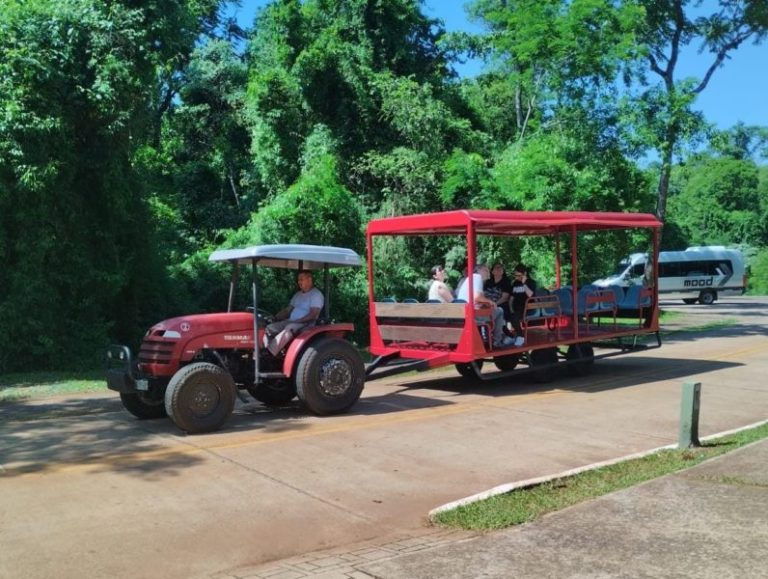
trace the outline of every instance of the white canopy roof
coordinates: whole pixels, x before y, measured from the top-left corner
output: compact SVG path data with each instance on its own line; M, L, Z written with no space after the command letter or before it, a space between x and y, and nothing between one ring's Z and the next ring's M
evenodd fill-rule
M254 260L261 266L294 269L298 269L300 260L302 269L312 270L321 269L326 263L329 267L338 266L346 266L357 267L361 266L361 258L357 253L350 249L328 246L288 244L284 245L265 245L231 249L224 249L215 251L209 256L209 261L227 261L242 264L249 264Z

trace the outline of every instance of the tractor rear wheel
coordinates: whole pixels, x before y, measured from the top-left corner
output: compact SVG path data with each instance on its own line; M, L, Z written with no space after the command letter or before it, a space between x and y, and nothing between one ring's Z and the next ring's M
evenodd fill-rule
M303 352L296 366L295 376L296 390L299 398L309 411L317 415L327 415L341 413L350 409L358 400L362 392L365 379L365 368L360 354L349 342L338 338L323 338L310 344Z
M168 414L180 429L189 433L202 433L216 430L221 427L233 411L236 397L235 385L230 373L213 363L202 362L191 364L182 368L171 378L165 394L165 408Z

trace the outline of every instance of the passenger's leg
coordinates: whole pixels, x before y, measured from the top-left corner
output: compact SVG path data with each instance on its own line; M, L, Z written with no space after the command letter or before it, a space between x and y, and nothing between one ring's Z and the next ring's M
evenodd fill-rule
M521 322L522 321L521 316L518 312L512 310L511 317L511 323L515 332L515 336L523 336L523 332Z
M503 341L504 335L503 331L505 322L504 319L504 313L501 307L494 307L493 318L493 341L494 345L501 344Z

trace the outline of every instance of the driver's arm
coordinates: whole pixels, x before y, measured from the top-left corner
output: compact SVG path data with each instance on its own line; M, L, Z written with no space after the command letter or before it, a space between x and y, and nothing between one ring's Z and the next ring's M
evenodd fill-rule
M293 310L293 306L289 304L287 307L282 310L281 310L274 315L275 320L282 320L287 319L290 315L291 311Z

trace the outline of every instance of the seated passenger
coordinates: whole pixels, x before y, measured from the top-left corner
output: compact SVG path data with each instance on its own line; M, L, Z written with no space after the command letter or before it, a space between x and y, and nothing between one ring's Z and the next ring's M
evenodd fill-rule
M511 321L509 302L512 287L511 282L505 272L504 267L499 261L493 265L490 278L484 282L484 291L485 295L504 311L504 317L506 321Z
M457 298L476 305L484 305L493 307L492 313L493 327L493 344L494 348L499 348L511 346L514 342L512 338L504 335L503 331L505 322L503 310L484 294L483 289L483 284L490 276L490 272L487 265L479 265L475 267L475 272L472 277L473 289L474 294L470 300L469 293L469 284L468 279L463 281L461 286L457 289Z
M459 288L467 278L467 263L465 259L464 261L460 262L461 268L461 276L456 284L456 288L453 292L454 297L458 300L458 290Z
M313 323L319 316L324 304L324 295L313 286L313 277L311 271L303 270L298 273L297 282L300 289L293 295L288 306L275 315L275 321L266 326L265 345L273 355L277 356L301 329Z
M514 269L514 276L515 280L512 285L511 310L511 323L515 332L515 337L514 344L517 348L523 346L525 341L521 322L524 315L527 299L534 295L536 288L536 283L530 276L530 269L520 262Z
M450 303L453 299L453 293L449 286L445 282L446 274L443 266L437 265L431 268L432 281L430 284L428 294L428 300L436 300L445 303Z

